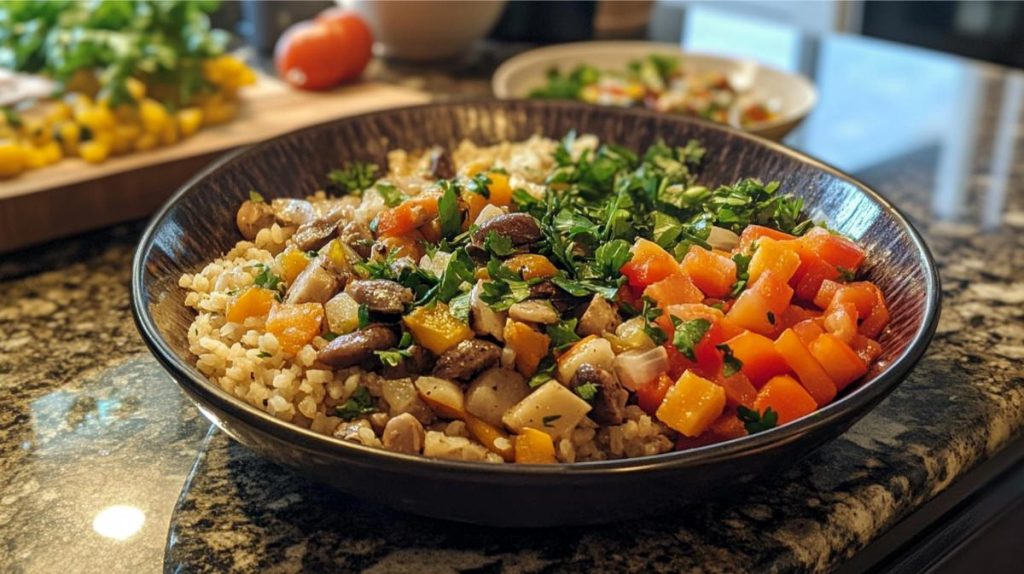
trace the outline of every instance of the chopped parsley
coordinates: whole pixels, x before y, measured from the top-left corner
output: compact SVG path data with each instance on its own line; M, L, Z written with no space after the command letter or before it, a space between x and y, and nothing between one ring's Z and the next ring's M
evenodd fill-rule
M410 333L403 331L402 335L397 347L387 350L374 352L378 357L383 365L392 367L396 367L406 358L411 357L411 352L410 348L413 341Z
M441 181L440 185L442 189L442 194L438 202L438 220L442 237L449 239L453 238L459 234L461 230L461 220L458 207L458 196L455 183L448 181Z
M837 266L837 270L839 273L839 277L840 281L846 283L854 281L856 278L856 271L854 270L839 266Z
M572 318L547 327L546 332L550 339L552 348L560 350L570 346L581 339L575 332L577 327L578 319Z
M380 182L375 187L375 188L382 198L385 204L389 207L394 207L400 204L406 197L406 195L393 185L389 183Z
M740 421L744 423L745 428L749 434L755 434L776 427L778 423L778 414L768 406L762 414L756 410L747 408L741 405L737 407L737 415Z
M703 317L685 321L675 316L670 316L675 329L673 339L673 345L686 357L691 360L696 360L695 347L703 338L711 326L711 322Z
M502 264L499 260L493 258L486 264L490 280L482 283L481 300L496 311L506 311L514 304L526 300L530 294L530 286L540 280L525 281L520 275Z
M667 340L667 334L658 326L653 322L664 313L649 296L643 296L643 306L641 312L644 322L644 331L647 335L656 345L660 345Z
M599 389L594 383L584 383L586 384L579 385L574 389L577 395L586 401L592 401L596 396Z
M489 187L492 181L485 172L480 172L470 179L466 186L466 189L471 192L478 194L485 198L490 198L490 192Z
M620 270L632 257L630 250L631 246L629 242L622 239L615 239L601 245L596 249L595 256L595 262L598 272L603 278L615 281L621 276Z
M358 161L351 164L345 164L339 169L334 169L327 174L328 181L341 192L356 195L360 195L376 181L375 174L380 171L379 165Z
M249 199L252 203L265 203L264 197L259 193L254 190L250 190L248 195Z
M466 292L452 298L448 304L448 312L454 317L465 323L468 323L470 318L471 302L471 292Z
M510 238L499 234L494 231L489 231L486 236L483 246L487 251L496 256L505 257L512 254L514 250L513 244Z
M267 352L262 351L257 354L258 359L259 358L268 358L273 356L272 354Z
M364 304L359 304L357 315L358 319L358 328L362 329L370 324L370 315L369 308Z
M342 404L336 407L336 413L339 418L346 421L350 421L362 415L373 413L377 411L373 398L366 387L362 386L358 386L349 398Z
M555 370L556 364L550 353L541 360L535 373L528 381L528 386L531 388L536 388L547 382L553 378L553 374Z
M736 374L742 369L743 363L739 359L735 357L731 348L729 345L723 343L716 346L716 348L723 352L723 375L727 377Z
M542 418L543 427L544 426L549 428L553 427L553 423L563 417L560 415L548 415L543 417Z
M333 341L335 339L340 336L340 335L341 334L329 331L323 334L322 337L323 338L329 342L329 341Z
M254 285L263 288L276 291L281 287L282 279L273 272L269 266L263 263L258 263L252 266L259 271L258 272L254 279Z
M737 297L746 287L749 277L749 265L753 255L745 255L737 252L732 258L736 265L737 279L733 286L729 295L731 297Z

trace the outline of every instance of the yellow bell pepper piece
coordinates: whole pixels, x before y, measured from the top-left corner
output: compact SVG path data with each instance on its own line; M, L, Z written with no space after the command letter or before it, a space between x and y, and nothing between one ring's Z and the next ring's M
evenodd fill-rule
M460 342L473 337L473 332L468 325L451 315L446 304L439 302L432 307L426 306L417 308L403 318L403 322L417 342L435 354L440 355Z
M515 438L514 447L514 459L516 463L525 464L552 464L557 462L553 440L546 432L527 427Z
M285 251L278 256L282 279L290 285L294 282L296 278L305 268L309 264L310 260L307 254L297 249L292 248Z
M687 370L668 391L661 405L656 412L657 418L671 428L688 437L696 437L703 433L723 412L726 402L726 396L724 388Z
M515 459L515 452L513 439L504 432L496 427L468 413L464 413L464 421L469 432L475 439L491 451L499 455L507 462L513 462Z
M267 316L275 300L274 293L270 290L254 286L246 289L227 305L226 318L229 322L242 323L245 319L255 316Z

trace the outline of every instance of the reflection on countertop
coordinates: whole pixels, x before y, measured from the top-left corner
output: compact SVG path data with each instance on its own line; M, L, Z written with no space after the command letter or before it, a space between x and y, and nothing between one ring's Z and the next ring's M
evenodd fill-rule
M128 307L128 267L140 225L126 225L5 256L0 261L0 385L5 397L0 426L0 570L17 572L86 571L248 571L275 565L280 571L369 569L375 572L407 571L410 564L429 564L438 571L562 571L654 566L677 570L701 567L823 571L844 560L908 513L1021 436L1024 420L1024 200L1023 74L855 37L800 44L817 52L796 62L817 62L821 104L788 143L858 175L905 211L924 234L940 265L945 305L935 342L918 368L888 399L838 440L738 498L699 506L686 514L582 531L494 531L397 514L320 488L251 454L211 429L145 350L132 325ZM483 56L468 68L420 74L383 67L374 74L418 85L439 94L479 94L493 56Z

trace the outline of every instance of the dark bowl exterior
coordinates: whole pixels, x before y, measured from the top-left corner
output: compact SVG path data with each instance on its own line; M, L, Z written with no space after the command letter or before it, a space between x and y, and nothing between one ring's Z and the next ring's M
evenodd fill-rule
M539 526L610 522L671 509L722 492L721 484L739 485L796 460L845 431L891 391L922 356L938 322L940 289L935 266L921 237L894 207L862 184L824 164L766 140L699 120L558 102L504 101L427 105L356 116L290 133L224 157L184 186L154 218L139 245L133 265L132 302L136 324L153 353L205 415L236 440L267 457L344 491L422 515L497 526ZM781 181L784 189L805 198L809 214L867 246L870 254L865 274L887 294L894 321L882 340L884 351L880 361L857 386L827 406L799 421L752 436L688 451L625 460L543 466L499 465L446 461L403 455L344 442L293 426L240 401L207 381L196 369L185 338L193 313L184 306L178 276L201 269L210 260L230 249L239 238L234 223L235 210L254 188L267 197L299 196L324 184L324 174L342 163L357 160L385 163L387 149L451 146L466 138L481 143L526 139L535 133L558 139L572 129L637 149L661 138L674 145L698 138L708 150L701 180L714 186L748 176Z

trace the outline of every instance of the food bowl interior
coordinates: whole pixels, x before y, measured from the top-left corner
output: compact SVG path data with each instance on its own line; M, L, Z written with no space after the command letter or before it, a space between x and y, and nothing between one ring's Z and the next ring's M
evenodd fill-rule
M684 67L703 73L716 71L724 73L737 88L751 95L753 99L766 102L778 113L778 118L751 126L748 131L777 141L796 126L811 110L816 102L816 93L810 82L802 76L773 69L752 61L705 54L685 52L675 44L628 41L613 42L583 42L552 46L529 51L507 61L495 73L491 86L498 98L525 98L533 90L545 84L547 71L552 68L567 72L582 64L590 64L603 69L622 70L630 63L653 54L680 58Z

